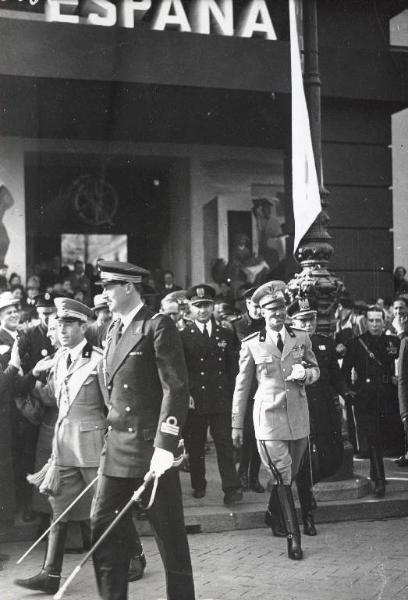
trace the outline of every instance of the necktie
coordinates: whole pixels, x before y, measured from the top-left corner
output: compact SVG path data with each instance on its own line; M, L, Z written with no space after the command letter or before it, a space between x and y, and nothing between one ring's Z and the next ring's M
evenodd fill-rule
M72 359L70 353L69 353L67 357L67 359L66 363L67 369L69 369L72 363Z
M283 342L282 338L280 333L278 333L277 336L277 347L281 353L282 353L284 345Z
M209 332L207 328L207 324L205 324L204 327L203 332L203 334L208 340L210 336L209 337Z
M124 326L122 321L118 329L117 333L117 337L116 339L117 343L118 343L122 336L123 332L123 328Z

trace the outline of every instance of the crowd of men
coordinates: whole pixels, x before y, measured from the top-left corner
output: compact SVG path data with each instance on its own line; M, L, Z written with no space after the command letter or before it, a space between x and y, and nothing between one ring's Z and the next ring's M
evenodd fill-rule
M43 567L37 575L16 580L20 587L52 594L59 588L69 521L79 521L86 549L108 532L93 554L96 579L101 599L126 600L128 582L142 577L147 562L129 509L117 525L113 520L148 474L158 479L153 487L148 480L145 501L152 492L155 502L145 511L154 531L166 573L168 598L194 600L194 585L184 521L178 470L173 465L182 437L188 456L183 468L189 473L193 498L204 498L207 486L205 463L208 434L214 443L224 504L228 507L242 501L244 491L265 492L258 475L263 462L273 483L264 519L274 536L287 538L288 558L299 561L303 555L291 484L296 481L305 535L315 535L313 484L336 473L342 463L344 421L356 455L369 458L374 495L380 499L387 492L383 455L396 456L398 466L407 467L408 355L405 342L408 331L408 299L403 293L388 307L381 299L369 306L353 302L345 292L339 299L333 336L317 333L318 307L313 297L291 297L284 281L270 281L258 287L242 289L241 310L227 295L204 283L183 291L175 284L172 272L167 270L160 292L147 287L149 272L128 263L100 261L98 278L88 279L79 260L72 273L84 294L75 296L66 284L58 291L50 275L43 291L40 278L34 295L10 277L10 289L0 294L1 432L1 478L8 483L0 489L1 519L10 519L16 511L27 521L43 514L44 528L52 520ZM94 285L102 292L89 297ZM21 293L28 292L24 305Z

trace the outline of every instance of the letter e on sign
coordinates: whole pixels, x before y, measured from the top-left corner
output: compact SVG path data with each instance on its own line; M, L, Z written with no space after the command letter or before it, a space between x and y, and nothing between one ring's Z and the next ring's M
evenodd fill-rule
M65 8L67 9L71 8L70 12L73 13L78 7L78 0L46 0L45 9L45 17L46 21L51 22L58 22L75 24L79 24L79 16L74 14L64 14L60 11Z

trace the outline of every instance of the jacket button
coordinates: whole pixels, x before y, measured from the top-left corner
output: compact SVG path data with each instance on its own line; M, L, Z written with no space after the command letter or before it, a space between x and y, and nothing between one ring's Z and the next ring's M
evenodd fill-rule
M126 384L123 384L123 388L126 389L128 389L128 384L124 383Z
M204 358L202 357L201 356L200 361L204 361Z
M201 389L205 389L205 385L203 385L202 387L201 385Z
M222 361L222 358L221 357L217 360Z
M222 386L220 385L219 384L218 389L222 389Z
M130 428L129 426L128 431L130 433L134 432L134 430L131 426Z
M132 409L128 406L126 406L125 410L126 412L130 412L131 410Z
M218 371L218 374L221 375L222 373L222 371Z
M112 404L108 404L108 409L111 410L112 408Z
M110 383L107 387L107 390L111 390L112 389L112 385Z
M112 431L112 427L110 424L108 427L108 431Z
M202 376L206 374L203 372L200 373Z

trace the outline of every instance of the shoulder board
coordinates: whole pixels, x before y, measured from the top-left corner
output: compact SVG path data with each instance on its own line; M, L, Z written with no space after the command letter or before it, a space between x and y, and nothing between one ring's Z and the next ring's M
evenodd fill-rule
M160 316L165 316L162 313L158 312L159 313L155 313L151 318L152 320L158 318Z
M85 358L90 358L91 355L93 350L93 346L91 344L87 343L84 347L82 353L82 357Z
M241 343L249 340L258 336L259 332L253 332L253 333L247 336L241 340Z

